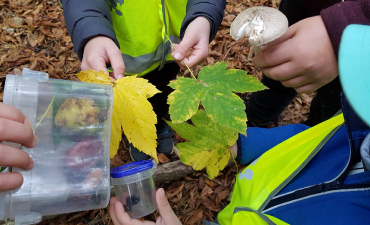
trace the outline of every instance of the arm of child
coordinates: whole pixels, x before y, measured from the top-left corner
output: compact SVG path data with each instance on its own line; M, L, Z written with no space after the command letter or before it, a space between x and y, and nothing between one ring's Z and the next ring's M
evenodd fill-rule
M112 25L112 19L110 13L110 7L107 1L95 0L84 1L76 0L62 0L64 16L67 28L71 37L76 52L79 58L82 62L81 67L82 70L93 69L98 71L101 70L108 73L106 66L107 62L111 64L113 71L112 77L116 79L120 78L125 73L125 67L119 47L119 44Z
M148 221L142 221L130 218L128 214L124 210L123 206L114 196L110 201L109 212L112 220L115 225L155 225L153 224L160 225L181 225L181 223L177 217L174 213L165 195L164 190L161 188L156 191L156 199L160 215L157 219L155 223Z
M0 142L7 141L11 142L18 143L26 147L33 148L37 143L37 137L33 133L30 121L26 116L16 109L10 106L0 102ZM0 143L0 165L3 166L16 167L20 168L24 170L28 170L32 169L34 164L32 158L25 152L17 148L11 147ZM0 173L0 192L5 191L12 190L20 187L23 182L23 178L21 174L14 172L9 173Z
M182 69L186 69L186 67L182 60L190 67L192 67L198 64L208 56L208 44L212 41L215 36L222 21L224 10L226 4L226 0L215 0L211 1L201 0L189 0L187 4L187 13L183 21L180 33L182 40L178 45L174 45L176 49L172 48L172 56Z
M362 24L370 24L370 2L367 0L360 0L356 1L347 1L336 4L322 11L320 16L313 17L300 21L288 28L287 34L261 48L262 53L255 57L253 61L257 67L261 68L265 75L275 80L279 80L285 87L292 87L299 93L308 93L314 91L330 82L338 76L338 72L337 57L341 35L346 26L353 23Z

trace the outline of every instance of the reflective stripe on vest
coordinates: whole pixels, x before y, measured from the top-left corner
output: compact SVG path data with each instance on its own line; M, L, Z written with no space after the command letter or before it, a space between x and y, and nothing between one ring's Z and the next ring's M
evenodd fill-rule
M160 68L164 65L166 61L172 61L170 43L165 35L168 35L173 43L180 43L180 31L181 25L186 13L187 0L124 0L122 5L118 2L111 12L113 23L113 27L120 45L121 51L126 68L126 75L137 74L141 76L160 66Z
M274 196L293 179L322 148L326 143L344 123L343 113L328 120L302 132L290 138L274 147L255 160L237 176L230 204L221 211L218 215L218 221L220 225L253 224L287 224L277 218L262 213L263 209Z

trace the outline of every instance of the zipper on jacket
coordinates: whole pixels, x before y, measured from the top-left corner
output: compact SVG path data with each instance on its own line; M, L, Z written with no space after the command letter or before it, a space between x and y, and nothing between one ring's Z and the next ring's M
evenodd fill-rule
M368 187L370 187L370 184L367 183L363 184L343 185L343 182L347 175L351 167L350 165L354 164L355 148L349 128L348 120L345 119L346 131L349 138L350 153L348 161L346 167L339 174L334 180L315 185L297 190L288 194L276 197L269 202L263 210L268 210L273 207L275 208L282 204L285 205L290 202L304 198L321 193L335 191L335 190L354 189Z
M162 70L166 62L167 55L165 51L166 49L166 41L167 37L165 36L164 37L162 41L163 46L162 51L162 58L161 63L158 70ZM165 8L165 4L164 0L158 0L161 2L162 8L163 23L165 28L164 33L166 34L164 35L168 35L167 25Z
M340 180L336 180L328 183L323 183L297 190L288 194L281 196L275 198L270 201L263 210L267 210L273 207L299 199L303 198L320 193L326 192L339 189L342 185L343 184Z
M328 183L324 183L309 187L310 188L300 190L290 194L275 199L269 203L263 211L264 214L267 211L281 207L293 203L291 202L295 202L309 198L314 197L317 195L331 194L331 193L339 191L353 191L357 189L361 190L370 188L370 183L349 184L345 185L342 182L338 181L333 181L335 182Z

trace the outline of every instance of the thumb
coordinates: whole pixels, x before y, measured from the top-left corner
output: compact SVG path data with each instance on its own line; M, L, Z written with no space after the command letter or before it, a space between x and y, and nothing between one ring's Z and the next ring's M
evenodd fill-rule
M161 222L158 224L177 225L181 225L181 223L178 219L176 215L174 213L165 195L163 188L159 188L156 194L156 199L158 207L159 212L161 216L161 218L156 222Z
M176 61L180 61L184 59L184 58L187 54L190 51L197 41L197 39L196 38L188 37L191 35L186 35L186 33L183 39L177 46L176 51L171 54L171 55Z
M107 53L110 63L112 67L113 73L113 78L117 80L123 77L125 72L125 65L122 56L121 51L117 48L112 50L111 50L108 52Z

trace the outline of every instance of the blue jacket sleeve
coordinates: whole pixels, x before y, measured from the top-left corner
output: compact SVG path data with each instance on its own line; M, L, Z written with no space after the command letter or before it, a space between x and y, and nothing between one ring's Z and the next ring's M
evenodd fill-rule
M83 53L85 45L87 41L96 36L105 36L111 39L119 46L112 24L112 20L110 12L110 6L107 1L103 0L90 0L86 1L76 0L62 0L64 14L66 25L74 45L75 52L76 52L80 60L82 60Z
M214 38L222 21L226 4L226 0L189 0L187 3L186 15L183 21L182 26L180 32L180 38L183 38L187 27L194 19L200 16L207 18L210 23L211 27L210 38L209 42L211 42Z
M237 145L238 145L238 154L236 160L237 161L242 164L248 164L276 145L301 132L309 128L308 126L301 124L296 124L292 125L288 125L274 128L263 128L249 127L247 130L247 137L240 134Z

